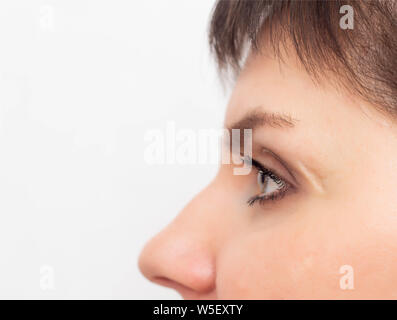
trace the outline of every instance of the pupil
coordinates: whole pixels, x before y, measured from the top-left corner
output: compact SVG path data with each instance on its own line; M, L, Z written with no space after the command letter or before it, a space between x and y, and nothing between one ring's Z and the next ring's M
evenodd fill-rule
M265 178L266 178L263 172L261 170L258 174L258 183L260 188L260 192L263 193L264 193L265 189Z

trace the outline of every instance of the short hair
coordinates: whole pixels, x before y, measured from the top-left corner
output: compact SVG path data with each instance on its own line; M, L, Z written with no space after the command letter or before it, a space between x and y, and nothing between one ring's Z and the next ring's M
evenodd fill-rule
M263 40L268 41L273 52L282 60L280 48L290 42L299 60L310 75L316 80L327 77L332 73L339 84L376 106L381 111L397 116L397 8L395 0L241 0L218 0L215 5L209 27L209 43L214 54L220 71L233 70L238 74L243 65L245 48L258 52L263 49ZM354 13L354 29L341 29L340 24L341 15L340 8L344 5L350 5Z

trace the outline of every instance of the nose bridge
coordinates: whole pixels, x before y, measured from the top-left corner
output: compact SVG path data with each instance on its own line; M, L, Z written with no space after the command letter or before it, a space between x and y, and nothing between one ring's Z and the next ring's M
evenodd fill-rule
M213 196L213 184L212 183L187 204L187 205L170 224L152 239L147 244L141 254L139 264L141 271L149 280L170 286L176 288L185 288L200 293L209 292L214 289L215 283L216 271L215 260L217 244L214 236L215 232L214 228L218 227L214 218L215 214L214 210L215 204L209 205Z

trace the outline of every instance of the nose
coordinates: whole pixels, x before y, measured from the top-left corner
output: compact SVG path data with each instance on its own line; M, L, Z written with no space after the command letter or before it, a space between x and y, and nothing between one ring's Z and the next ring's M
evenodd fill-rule
M215 261L215 243L212 237L209 214L203 206L206 190L191 201L179 215L163 230L148 242L142 251L139 260L139 267L143 275L151 281L161 285L175 289L186 299L215 299L216 294L215 285L216 274Z

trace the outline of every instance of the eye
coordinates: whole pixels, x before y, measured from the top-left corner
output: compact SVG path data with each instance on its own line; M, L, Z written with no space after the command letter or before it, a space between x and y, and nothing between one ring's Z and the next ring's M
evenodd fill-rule
M251 206L257 202L262 203L269 200L280 200L284 196L291 186L290 184L278 176L270 170L266 168L252 158L252 164L257 170L257 176L258 194L252 197L248 201L248 205Z

